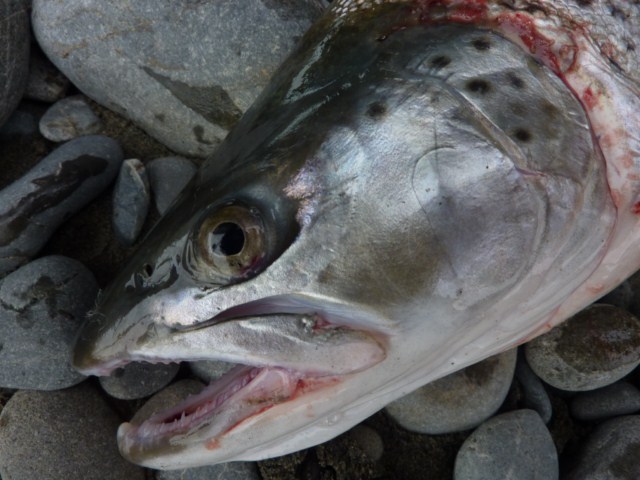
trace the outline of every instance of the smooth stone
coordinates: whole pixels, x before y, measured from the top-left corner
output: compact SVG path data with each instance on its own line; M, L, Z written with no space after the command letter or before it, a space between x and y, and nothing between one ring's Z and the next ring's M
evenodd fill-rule
M458 432L476 427L496 412L505 399L513 379L518 349L513 349L488 358L483 361L428 384L387 405L386 412L405 429L424 434L437 434Z
M215 465L188 469L167 471L159 471L156 475L156 480L262 480L256 463L252 462L230 462Z
M373 462L379 461L384 453L384 443L379 433L374 429L366 425L359 424L344 434L347 437Z
M160 214L164 214L180 193L189 182L196 172L198 168L189 160L182 157L163 157L151 161L147 166L151 188L157 210Z
M523 406L536 411L540 416L545 424L548 424L553 414L553 410L550 398L541 380L535 374L522 355L518 360L516 367L515 375L522 388L524 397Z
M167 364L154 364L138 362L132 362L124 367L116 370L111 376L105 377L100 377L100 384L105 391L111 396L120 399L128 400L142 398L146 397L155 393L170 383L177 373L179 369L179 364L175 363Z
M19 137L31 137L39 133L38 125L39 121L39 118L32 109L27 108L23 108L19 105L0 129L0 139L7 140Z
M7 388L49 390L64 388L78 383L86 378L74 370L70 363L71 353L77 332L84 320L86 312L95 306L98 287L92 273L76 260L60 256L47 256L33 261L7 276L0 284L0 386Z
M525 409L508 412L494 417L482 424L465 440L456 457L454 469L454 480L485 480L489 479L530 480L553 480L559 477L558 457L552 437L538 414L534 410Z
M593 304L549 332L536 338L525 345L525 353L527 361L537 376L549 384L561 390L574 391L592 390L615 382L631 372L640 362L640 320L628 312L618 307L601 304Z
M640 478L640 462L638 458L640 454L640 415L618 417L607 421L598 426L587 438L576 466L565 480L636 480Z
M0 4L0 51L0 99L0 127L4 124L21 100L28 76L30 41L30 34L28 4L23 0L2 0Z
M47 110L40 120L39 125L40 131L45 138L54 142L61 142L70 140L77 137L99 133L102 128L102 124L99 118L95 114L82 95L77 95L64 98L58 101Z
M70 85L70 81L42 54L37 49L30 54L29 74L24 95L26 98L47 103L53 103L64 98Z
M206 383L210 383L218 379L225 373L235 366L235 364L221 361L208 361L205 360L201 361L187 362L193 374Z
M119 454L115 440L117 428L120 420L110 408L96 389L86 383L73 388L52 392L18 391L9 401L0 414L0 474L4 479L19 480L45 479L50 480L93 479L110 480L143 480L145 476L143 469L123 459Z
M103 136L84 136L66 143L54 150L23 176L0 191L0 277L23 264L36 255L58 226L69 217L99 195L112 181L117 174L122 158L122 151L116 140Z
M631 384L624 382L618 382L599 389L586 392L581 392L571 399L570 410L573 417L582 421L591 421L600 420L611 417L631 414L640 411L640 390Z
M198 380L190 379L184 379L171 384L154 395L137 411L131 420L132 423L139 424L146 420L156 413L166 410L175 406L190 396L198 394L206 385Z
M138 159L128 159L123 162L115 187L113 197L113 223L116 239L126 246L132 245L138 237L142 229L148 213L150 201L150 189L148 177L143 163Z
M36 38L49 59L85 94L102 105L130 119L152 136L174 151L189 156L208 157L263 89L280 64L317 17L323 12L326 4L320 0L202 0L195 2L175 2L168 0L147 0L108 2L93 0L34 0L32 18Z

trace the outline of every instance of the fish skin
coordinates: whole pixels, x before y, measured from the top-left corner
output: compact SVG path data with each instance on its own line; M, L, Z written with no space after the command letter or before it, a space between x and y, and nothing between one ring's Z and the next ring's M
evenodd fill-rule
M105 374L125 362L240 358L244 350L272 383L256 385L265 408L237 418L248 399L242 397L196 426L150 440L136 436L140 427L125 424L118 433L122 455L139 464L168 469L237 460L253 460L284 454L331 439L410 390L541 334L607 292L640 267L640 139L640 108L636 50L630 48L638 30L637 2L565 1L400 0L396 1L338 1L312 29L233 132L143 244L139 252L104 295L79 337L74 363L84 373ZM535 127L549 138L529 148L558 147L557 157L527 157L501 122L500 112L456 83L458 76L402 83L420 70L383 70L419 44L422 28L440 29L431 42L448 35L453 43L472 25L501 35L487 37L506 58L504 70L522 56L516 72L533 72L532 81L544 86L532 100L554 99L565 117L562 131L571 132L571 141L554 140L544 126ZM215 216L231 199L251 213L250 205L262 212L265 254L238 276L210 272L187 259L203 211ZM280 368L287 354L277 349L285 338L304 349L305 341L330 332L361 355L350 371L346 353L340 371L320 354L307 364L302 354L290 370ZM445 185L462 208L441 207L426 193ZM236 327L263 331L265 342L247 340L242 334L222 335ZM400 39L408 44L381 59L374 53ZM358 74L345 73L355 63L372 90L356 89ZM473 168L475 157L487 162L487 176ZM439 109L406 98L437 100ZM209 357L205 347L230 342ZM584 149L582 158L574 151L561 162L571 145ZM269 388L288 392L286 398L268 395ZM377 35L376 43L363 40L364 32ZM483 84L466 83L468 90L483 90ZM337 50L337 45L354 44L354 49ZM526 62L533 57L547 69ZM460 224L474 232L468 238ZM428 136L415 135L421 126ZM311 342L322 352L322 342Z

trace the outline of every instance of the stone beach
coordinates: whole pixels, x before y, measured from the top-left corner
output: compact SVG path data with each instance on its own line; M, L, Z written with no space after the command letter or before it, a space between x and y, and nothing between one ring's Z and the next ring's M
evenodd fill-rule
M97 32L81 29L86 13L70 14L84 2L40 0L26 1L0 0L0 53L11 61L0 64L0 77L20 79L0 84L0 210L17 198L32 198L49 187L42 180L33 191L26 188L45 176L67 196L36 210L15 211L10 224L23 226L0 251L0 347L0 479L74 480L83 478L168 480L175 479L408 479L455 480L497 478L508 469L512 479L637 479L640 475L636 453L640 448L640 275L636 275L595 305L538 339L432 383L399 400L346 433L322 445L279 458L162 473L129 464L117 453L116 428L122 422L145 417L197 391L228 368L223 362L160 365L133 364L104 379L84 378L69 368L69 356L75 333L86 312L94 307L98 289L105 287L193 174L255 98L281 60L325 5L319 0L249 1L234 10L234 0L197 2L198 15L219 16L225 42L216 44L216 34L195 41L204 32L194 12L178 12L195 35L182 38L189 53L178 59L175 39L181 35L161 13L168 2L139 1L127 27L132 31L111 39L109 32L124 14L108 2L94 2L106 19ZM73 169L74 178L55 176L56 166L84 160L86 165ZM154 42L172 55L162 60L148 53ZM261 29L249 30L247 21L269 14ZM87 36L86 51L73 51L71 45ZM24 25L31 14L37 43ZM117 59L104 54L115 51L136 51ZM36 217L45 219L35 229L26 227ZM50 135L52 124L71 127ZM209 64L202 64L214 51L220 56ZM149 85L148 90L134 91L135 84ZM171 62L183 69L173 77ZM0 239L11 229L0 224ZM267 53L264 43L277 45Z

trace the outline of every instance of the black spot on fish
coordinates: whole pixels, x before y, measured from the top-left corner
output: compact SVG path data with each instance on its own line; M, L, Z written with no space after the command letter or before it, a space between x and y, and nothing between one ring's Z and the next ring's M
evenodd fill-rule
M387 108L385 104L381 102L372 102L368 107L367 111L367 115L371 118L378 120L384 117L387 111Z
M516 139L522 142L528 142L532 139L532 135L529 130L523 128L519 128L515 130L514 135Z
M472 44L476 50L482 51L486 51L490 49L491 47L491 43L488 39L484 38L480 38L473 41Z
M480 79L475 79L467 82L466 87L469 91L483 95L488 93L491 89L490 85L487 81Z
M522 89L526 86L524 82L520 77L513 73L509 73L508 75L508 79L510 83L513 87L518 89Z
M444 55L439 55L431 60L430 62L430 66L435 69L440 69L445 67L451 63L451 59L448 57Z

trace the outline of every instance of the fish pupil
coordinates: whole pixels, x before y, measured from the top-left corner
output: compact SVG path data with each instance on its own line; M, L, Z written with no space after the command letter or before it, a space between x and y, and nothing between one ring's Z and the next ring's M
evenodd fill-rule
M229 222L225 222L218 225L212 232L211 245L213 252L220 255L227 256L235 255L239 253L243 250L245 242L245 235L243 230L237 223Z

